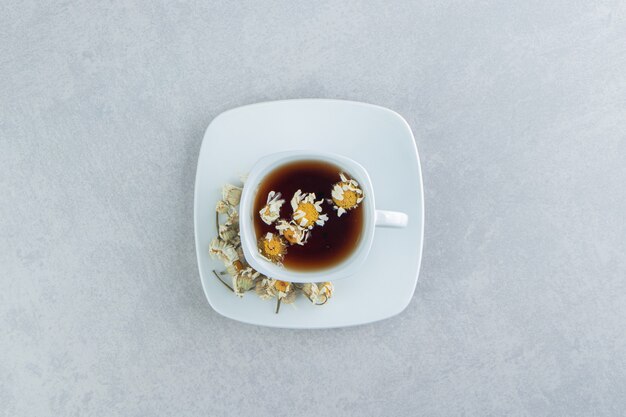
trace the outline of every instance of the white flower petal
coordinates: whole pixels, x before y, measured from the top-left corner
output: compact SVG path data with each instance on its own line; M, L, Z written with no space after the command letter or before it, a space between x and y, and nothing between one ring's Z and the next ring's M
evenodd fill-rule
M298 206L301 201L301 196L302 192L299 188L294 194L291 200L291 202L292 210L296 210Z
M337 183L333 188L332 192L331 194L333 198L339 201L342 201L344 196L343 190Z
M219 259L227 266L240 259L235 247L229 244L218 238L214 238L210 243L209 247L209 251L210 255Z
M231 184L225 184L222 190L222 196L224 201L233 206L237 206L240 201L242 190L242 188L235 186Z

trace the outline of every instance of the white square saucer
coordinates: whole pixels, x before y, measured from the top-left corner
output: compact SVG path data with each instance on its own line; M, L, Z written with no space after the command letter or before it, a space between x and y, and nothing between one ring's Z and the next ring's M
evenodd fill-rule
M302 99L260 103L232 109L217 116L207 128L199 155L195 188L194 217L197 260L203 288L210 305L219 313L229 318L251 324L288 328L329 328L364 324L394 316L404 310L412 298L417 282L423 245L424 209L422 178L417 148L410 127L400 115L386 108L358 102L320 99ZM408 227L403 229L377 229L368 259L356 275L334 282L335 294L324 306L315 306L302 296L292 305L282 305L279 315L274 313L275 302L261 300L252 292L239 299L217 280L211 270L222 270L224 265L208 256L208 245L216 234L214 205L221 197L221 187L226 183L239 183L238 177L246 173L257 159L267 154L281 151L310 149L328 151L347 156L362 164L369 173L375 191L377 207L407 213L409 217Z

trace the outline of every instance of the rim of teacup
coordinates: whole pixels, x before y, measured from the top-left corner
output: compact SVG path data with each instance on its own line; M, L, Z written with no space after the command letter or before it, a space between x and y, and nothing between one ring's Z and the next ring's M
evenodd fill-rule
M240 205L240 231L242 247L246 261L257 271L269 277L285 281L300 283L330 281L346 278L356 273L366 260L372 245L375 229L375 199L370 177L364 167L357 162L345 156L329 152L305 150L295 150L269 154L259 159L251 169L245 182L242 193ZM302 271L294 270L272 263L260 256L257 245L257 238L252 217L256 214L253 207L256 194L263 179L274 170L281 166L296 161L323 161L337 165L350 176L357 180L366 197L363 201L363 228L357 245L351 254L341 262L330 267L311 271ZM335 211L328 215L336 215Z

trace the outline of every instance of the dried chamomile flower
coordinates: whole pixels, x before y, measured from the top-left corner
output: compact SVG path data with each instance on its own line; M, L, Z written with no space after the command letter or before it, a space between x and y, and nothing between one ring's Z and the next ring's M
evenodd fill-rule
M235 228L238 230L239 228L239 215L237 211L234 207L231 207L229 211L227 219L224 224L224 225Z
M224 225L219 225L219 237L224 241L236 247L241 243L238 230L238 227L233 227L228 225L222 224Z
M224 201L232 206L237 206L240 201L242 190L242 188L230 184L226 184L222 190L222 197Z
M250 267L246 267L248 268L243 269L236 274L232 275L232 284L235 294L241 297L245 292L250 290L256 286L256 280L261 274Z
M297 294L295 290L295 286L290 282L278 280L272 280L271 286L276 298L282 302L287 304L292 303L295 301Z
M276 292L278 297L281 298L285 296L288 293L293 290L293 286L292 283L285 281L277 280L273 280L273 288L274 288Z
M307 283L303 285L302 290L303 292L311 302L318 305L325 304L332 295L334 291L334 285L330 282L324 282L320 283Z
M332 297L332 296L334 292L334 285L330 282L323 282L317 284L321 294L326 296L326 300L327 300Z
M356 208L361 203L364 198L363 192L359 186L358 182L354 179L350 179L343 173L339 174L341 181L333 185L332 194L331 192L332 197L333 207L337 212L338 217L350 210Z
M293 219L301 226L311 229L316 225L323 226L328 219L327 215L322 213L322 209L321 205L324 200L315 201L316 197L314 193L303 193L299 188L294 195L291 201L291 205L293 210Z
M221 260L226 266L230 265L239 260L239 256L234 246L229 244L218 238L214 238L210 243L209 248L209 252L212 256L217 258Z
M274 290L275 288L277 298L284 304L291 304L296 300L297 294L295 287L292 283L284 281L276 280L274 282Z
M282 206L285 202L285 200L280 198L282 194L272 191L270 191L267 198L267 204L259 212L262 221L268 225L270 225L279 218L280 214L280 210Z
M237 247L240 245L239 228L239 216L237 210L233 207L229 207L228 215L226 221L222 224L218 225L218 234L221 239L227 243Z
M261 299L266 300L270 299L276 296L273 283L275 280L270 278L264 277L257 281L255 287L255 292Z
M289 222L282 219L276 224L276 228L281 236L283 236L287 242L291 244L304 245L306 242L310 234L309 230L300 226L294 221Z
M280 236L272 233L268 233L258 241L258 246L259 252L263 257L272 262L280 264L282 261L287 251L287 245L284 239Z
M226 214L229 210L229 205L225 202L223 200L219 200L216 205L216 212L222 214Z
M292 283L284 281L278 280L273 280L272 289L275 294L277 301L275 313L278 314L280 309L281 303L289 304L293 303L296 299L297 295L296 288Z
M278 298L281 302L289 304L295 301L297 294L295 286L290 282L272 279L264 276L261 280L257 280L256 284L255 291L259 297L265 300L272 298Z

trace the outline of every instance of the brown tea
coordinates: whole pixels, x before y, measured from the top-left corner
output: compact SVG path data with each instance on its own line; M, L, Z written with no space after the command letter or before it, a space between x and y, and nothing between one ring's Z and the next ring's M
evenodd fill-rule
M330 163L312 160L304 160L283 165L270 172L261 182L254 201L253 221L257 238L270 233L277 234L276 224L267 224L259 217L259 212L266 206L268 195L272 191L280 193L286 202L280 207L280 218L290 220L294 212L290 202L295 193L300 190L304 193L314 193L317 201L322 200L321 209L329 218L321 225L315 225L310 231L305 245L289 245L282 262L285 267L292 270L303 271L321 270L337 265L350 256L359 243L363 225L363 209L362 204L344 213L339 217L330 200L334 184L340 181L339 175L341 168Z

